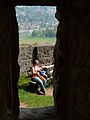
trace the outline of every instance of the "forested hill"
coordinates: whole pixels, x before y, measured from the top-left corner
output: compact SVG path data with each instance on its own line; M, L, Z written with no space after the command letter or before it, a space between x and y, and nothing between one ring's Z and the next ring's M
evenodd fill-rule
M48 26L52 27L57 25L57 21L55 17L56 8L54 7L52 7L48 6L50 7L45 6L41 7L43 6L27 6L29 7L24 6L20 7L22 6L17 6L16 9L16 13L17 19L19 26L19 28L20 30L25 29L30 29L37 28L35 29L39 28L37 29L42 28L46 28L47 26L50 27Z

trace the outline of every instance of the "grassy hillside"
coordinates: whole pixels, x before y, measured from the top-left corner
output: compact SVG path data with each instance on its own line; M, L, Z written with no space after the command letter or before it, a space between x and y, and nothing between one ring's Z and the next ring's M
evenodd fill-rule
M56 42L56 38L48 38L44 37L46 38L38 37L25 37L19 40L19 42L20 45L30 44L31 45L40 45L53 44Z

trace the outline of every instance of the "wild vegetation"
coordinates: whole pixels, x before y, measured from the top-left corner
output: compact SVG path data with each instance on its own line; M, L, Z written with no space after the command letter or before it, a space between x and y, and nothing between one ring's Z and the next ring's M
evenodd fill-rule
M33 37L39 37L37 36L41 37L45 37L43 38L47 37L52 38L56 36L56 29L54 28L55 29L46 28L46 30L37 30L39 31L35 30L33 31L31 35Z

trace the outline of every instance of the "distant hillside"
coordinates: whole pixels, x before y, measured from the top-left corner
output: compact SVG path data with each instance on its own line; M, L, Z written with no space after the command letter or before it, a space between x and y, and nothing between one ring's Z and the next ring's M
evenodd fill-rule
M19 25L19 29L22 30L35 29L46 28L47 26L53 28L51 27L56 27L58 22L57 21L55 18L56 7L55 9L55 7L51 7L43 6L44 7L40 6L34 6L30 7L32 6L26 6L28 7L24 6L20 7L22 6L17 6L16 8L16 12L17 20Z

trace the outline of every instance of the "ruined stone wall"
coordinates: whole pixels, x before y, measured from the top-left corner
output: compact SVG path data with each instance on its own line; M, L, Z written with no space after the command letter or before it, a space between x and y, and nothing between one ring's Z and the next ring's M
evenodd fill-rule
M30 69L32 66L33 65L32 61L33 57L32 59L33 55L34 54L36 53L33 53L35 47L36 48L37 48L38 57L39 61L39 65L49 65L53 64L53 57L54 45L41 46L33 47L35 46L25 45L24 46L20 46L19 49L18 64L19 62L20 68L20 73L22 74L26 72L26 70Z

